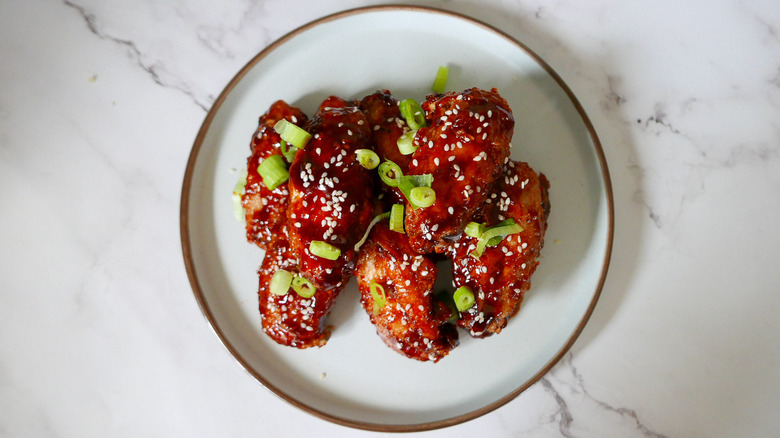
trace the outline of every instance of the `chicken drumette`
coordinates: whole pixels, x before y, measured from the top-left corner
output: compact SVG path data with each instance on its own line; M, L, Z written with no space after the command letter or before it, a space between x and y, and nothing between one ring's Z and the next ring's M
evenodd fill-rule
M290 199L287 214L289 226L290 249L298 261L301 273L319 289L326 290L343 286L352 274L357 256L354 246L362 237L374 215L373 188L372 175L356 159L356 149L370 148L371 131L365 116L354 104L337 97L330 97L323 102L318 111L307 126L307 131L313 136L305 148L297 153L289 170L289 181ZM313 254L310 250L312 242L325 243L340 253L335 260Z
M452 313L446 305L434 297L432 290L437 272L434 262L425 256L414 252L405 234L390 230L384 221L377 224L372 230L369 239L361 249L356 271L361 297L361 301L380 337L388 346L407 357L419 360L436 362L448 354L459 342L455 325L448 322ZM375 290L373 295L371 290L373 283Z
M506 326L508 319L516 313L530 284L530 279L538 264L538 258L542 247L550 208L548 195L549 183L543 174L539 175L526 163L510 161L504 166L504 173L490 193L482 212L473 219L485 223L489 227L510 218L523 228L521 232L504 237L496 246L487 246L480 257L472 256L479 239L462 234L448 249L453 262L453 282L456 287L467 286L475 295L475 304L467 310L462 312L457 323L475 337L483 337L498 333Z
M431 126L418 129L414 142L419 147L414 153L407 172L411 175L433 174L433 188L436 194L436 201L430 207L414 209L407 207L406 224L412 246L417 252L426 253L433 251L444 252L450 240L458 236L485 200L492 187L501 174L502 167L508 158L514 126L514 118L506 100L501 97L495 89L490 91L474 88L458 93L453 92L443 95L432 95L421 105Z
M264 160L273 155L281 155L280 146L281 137L273 129L278 121L284 119L301 127L307 122L307 117L297 108L291 106L281 100L274 103L267 112L260 117L257 130L252 138L251 145L252 154L248 159L246 187L242 197L242 203L245 213L247 240L256 244L265 250L282 225L286 220L286 213L289 196L288 187L286 183L281 184L273 190L269 190L258 173L257 168Z

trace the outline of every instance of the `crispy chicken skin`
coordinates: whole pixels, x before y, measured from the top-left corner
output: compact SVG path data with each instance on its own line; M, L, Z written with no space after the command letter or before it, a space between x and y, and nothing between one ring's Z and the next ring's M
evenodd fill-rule
M258 296L263 329L273 340L282 345L300 348L319 347L325 345L330 335L331 328L325 325L325 320L342 288L334 288L327 290L318 290L311 298L303 298L290 287L285 295L275 295L269 291L269 284L275 272L280 268L298 274L297 262L290 250L287 235L288 229L287 225L282 225L274 240L270 244L258 272L259 282Z
M354 246L362 237L373 217L374 210L372 177L369 171L360 165L356 158L355 149L370 148L371 133L366 117L354 104L337 97L330 97L323 102L315 116L311 119L306 128L312 137L304 149L299 151L291 164L289 181L290 199L287 214L289 226L290 249L298 261L301 272L318 289L341 288L353 273L357 256ZM340 250L340 256L334 261L313 254L308 250L313 240L326 242Z
M459 93L453 92L442 95L430 95L422 105L430 126L418 129L414 142L419 145L407 170L410 175L432 174L434 179L432 187L436 193L436 200L430 207L417 209L407 208L406 224L412 246L417 252L426 253L433 251L444 252L451 239L459 235L475 213L484 202L488 193L501 174L503 164L508 159L514 126L514 118L506 100L501 97L495 89L490 91L473 88Z
M286 212L289 195L287 183L282 184L274 190L269 190L263 182L257 170L259 164L272 155L281 155L280 148L280 136L272 129L279 120L285 119L297 125L302 126L307 122L307 117L297 108L291 106L280 100L271 105L270 109L259 118L257 130L252 138L251 145L252 155L248 158L247 175L247 181L242 199L242 205L245 210L247 240L264 249L268 246L281 225L286 221Z
M537 266L550 208L548 195L549 183L543 174L539 175L526 163L510 161L504 166L504 172L486 201L481 216L475 217L474 221L485 222L489 227L511 217L524 231L506 237L497 246L487 247L478 259L469 254L476 248L477 240L463 233L449 249L453 262L453 280L455 287L468 286L473 292L476 300L475 305L461 314L457 323L475 337L485 337L500 332L519 308L525 292L530 288L530 279Z
M437 272L434 262L425 256L415 253L411 247L405 234L389 230L386 220L382 221L373 228L366 244L361 248L356 270L362 305L368 314L380 337L388 346L407 357L419 360L436 362L448 354L459 342L454 324L448 322L451 315L449 308L433 296L432 290ZM372 282L382 286L386 296L386 304L374 311L375 301L369 289Z

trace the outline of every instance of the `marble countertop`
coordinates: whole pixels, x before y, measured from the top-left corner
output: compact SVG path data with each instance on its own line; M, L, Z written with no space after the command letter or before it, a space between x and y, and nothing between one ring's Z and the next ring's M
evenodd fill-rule
M289 0L200 2L156 1L3 1L0 28L0 298L0 436L291 436L362 436L376 433L351 429L316 418L283 401L248 375L224 348L200 311L185 273L179 230L179 205L184 169L197 131L218 94L237 71L259 51L285 33L322 16L375 1L337 0L303 3ZM552 66L578 97L598 132L611 171L615 203L615 239L609 275L592 318L568 354L542 379L507 405L462 425L410 435L430 436L629 437L768 437L780 434L780 268L780 4L756 0L629 2L605 1L502 1L450 0L424 3L478 18L525 43Z

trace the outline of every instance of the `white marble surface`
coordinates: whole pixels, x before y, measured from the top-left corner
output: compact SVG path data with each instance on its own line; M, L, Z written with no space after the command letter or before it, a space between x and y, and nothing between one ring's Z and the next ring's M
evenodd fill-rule
M203 317L192 294L182 260L179 233L179 199L184 168L194 137L214 98L240 67L278 36L323 15L364 4L356 0L297 2L289 0L172 1L0 0L0 362L0 436L126 437L147 436L361 436L375 434L338 426L303 413L258 384L227 353ZM616 237L610 274L590 323L562 362L520 397L486 416L448 429L418 433L422 436L637 437L768 437L780 434L780 232L780 2L754 0L625 2L604 0L454 1L425 2L484 20L524 42L550 63L579 97L601 137L612 175L616 208Z

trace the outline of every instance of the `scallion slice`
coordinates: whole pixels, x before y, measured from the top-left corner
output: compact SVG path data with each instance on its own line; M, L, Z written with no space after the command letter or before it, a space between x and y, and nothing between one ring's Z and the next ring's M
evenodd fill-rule
M380 163L380 159L378 155L373 151L369 149L359 149L355 151L359 164L365 168L370 170L376 168Z
M475 298L473 292L466 286L461 286L454 292L453 299L458 310L458 311L462 312L467 310L473 306L475 302Z
M400 101L399 108L402 116L411 130L415 130L426 126L425 114L418 102L411 98Z
M341 252L338 248L326 242L322 241L312 241L309 246L309 250L313 255L331 260L336 260L340 256Z
M310 139L311 135L300 127L284 119L277 122L274 126L274 130L280 135L283 140L299 149L303 149Z
M379 165L378 169L379 175L382 181L387 185L391 187L397 187L400 179L403 175L401 168L397 164L390 160L386 160Z
M372 281L370 284L370 290L372 297L374 301L373 310L374 315L377 315L380 309L384 307L386 303L386 295L383 286L377 283Z
M434 179L432 174L424 174L420 175L407 175L402 178L409 180L414 187L431 187Z
M292 162L298 150L295 146L288 146L288 144L285 140L281 140L280 145L280 149L284 157L288 163Z
M484 224L479 223L475 222L469 222L465 228L464 232L467 236L475 238L479 238L484 232L485 228Z
M397 144L399 152L404 155L409 155L415 152L417 148L414 143L414 139L417 131L415 130L413 131L409 131L400 136L397 141Z
M263 183L267 186L269 190L273 190L289 179L289 175L283 158L279 155L272 155L267 158L258 166L257 170L259 174L263 179Z
M374 217L367 228L362 238L355 244L354 249L356 253L365 242L369 235L371 230L375 225L377 223L383 219L388 218L390 214L389 212L381 214Z
M269 285L269 289L272 294L277 295L285 295L288 291L293 280L293 275L291 272L281 269L280 269L275 272L270 281Z
M389 226L390 230L402 233L404 233L404 204L394 204L391 208L389 219Z
M234 188L232 195L233 204L234 208L234 213L238 221L245 221L245 214L242 203L242 196L244 192L247 181L247 169L242 169L238 180Z
M432 89L434 93L444 93L446 86L448 75L448 68L444 66L439 66L436 77L433 84Z
M518 233L523 231L523 228L512 219L508 219L495 226L488 228L480 237L475 250L471 254L474 258L480 258L486 246L495 246L505 237L509 235Z
M292 281L292 287L295 292L300 296L304 298L309 298L316 293L316 289L311 282L302 276L298 275Z
M436 197L436 192L432 188L428 187L415 187L410 191L410 195L409 199L410 203L419 207L428 207L432 205L435 201Z
M402 176L399 180L397 186L399 189L410 203L413 209L423 207L427 206L419 204L412 199L412 190L419 187L425 187L430 188L433 182L433 176L430 174L424 174L422 175L412 175Z

